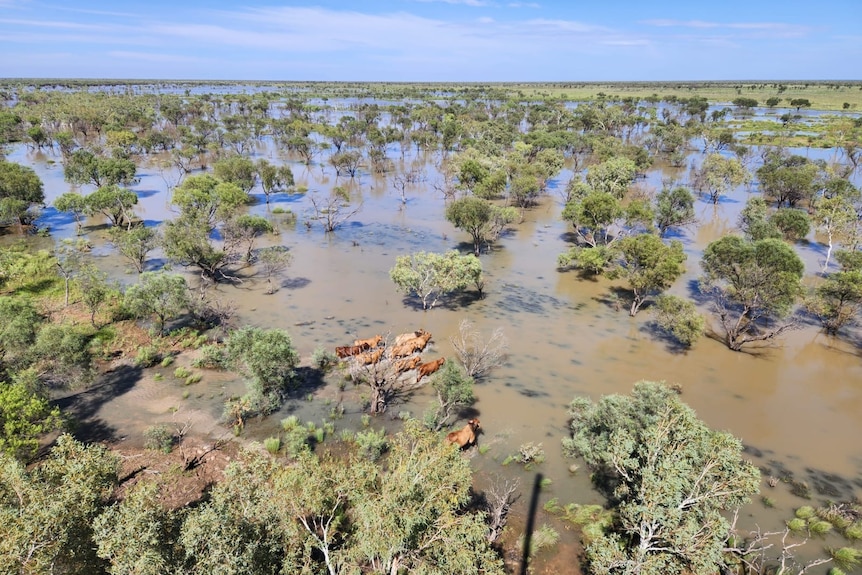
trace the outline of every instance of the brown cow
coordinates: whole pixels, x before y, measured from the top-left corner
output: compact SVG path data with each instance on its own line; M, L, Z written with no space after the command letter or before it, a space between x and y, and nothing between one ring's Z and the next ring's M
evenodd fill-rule
M394 346L401 345L409 340L413 339L420 336L424 333L426 333L421 329L416 331L408 333L401 334L396 337L393 343Z
M384 348L380 348L373 351L368 351L355 356L357 362L363 365L376 364L381 358L383 354Z
M424 350L425 347L431 338L431 334L427 332L423 332L423 334L407 341L399 345L392 347L391 357L395 358L404 357L416 352Z
M381 335L377 335L372 338L364 339L358 339L354 341L354 346L359 346L364 350L368 350L379 346L383 340L383 338Z
M341 359L342 359L360 354L364 350L358 346L337 346L335 349L336 356Z
M462 449L475 443L476 439L476 433L480 428L480 423L478 419L470 419L464 427L460 430L448 433L445 440L452 444L456 444Z
M412 357L408 359L403 359L396 362L395 367L396 373L399 374L419 367L422 362L421 357L417 355Z
M430 375L434 373L440 369L445 362L445 357L441 357L436 360L429 362L423 364L418 367L418 372L416 382L418 383L422 378Z

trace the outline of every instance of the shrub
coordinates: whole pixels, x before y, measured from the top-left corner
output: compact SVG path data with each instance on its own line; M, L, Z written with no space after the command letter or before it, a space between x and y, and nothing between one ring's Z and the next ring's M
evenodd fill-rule
M170 356L165 356L162 360L160 365L163 367L169 367L174 361L174 360L173 356L168 355Z
M226 365L226 359L223 347L213 344L200 347L199 356L194 360L192 365L197 368L218 369L225 369Z
M178 379L185 379L192 375L192 371L187 368L182 366L178 366L174 371L174 377Z
M327 372L333 368L338 362L338 357L327 349L322 347L317 347L312 354L312 365L316 368L322 371Z
M160 451L167 454L171 452L174 444L175 439L170 427L166 424L159 424L148 428L144 431L145 445L145 449Z
M387 448L387 442L385 436L385 429L381 428L377 433L372 429L356 433L355 438L357 444L359 448L359 453L363 456L367 457L373 461L377 460Z
M153 346L146 346L138 348L134 361L135 366L143 368L151 367L158 363L160 355L157 349Z

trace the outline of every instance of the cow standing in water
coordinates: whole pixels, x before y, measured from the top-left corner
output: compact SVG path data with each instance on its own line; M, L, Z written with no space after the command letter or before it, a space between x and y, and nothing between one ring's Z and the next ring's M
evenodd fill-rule
M470 419L464 427L460 430L448 433L446 439L446 441L452 444L457 444L462 449L471 445L475 444L476 438L476 434L480 428L480 423L478 419Z

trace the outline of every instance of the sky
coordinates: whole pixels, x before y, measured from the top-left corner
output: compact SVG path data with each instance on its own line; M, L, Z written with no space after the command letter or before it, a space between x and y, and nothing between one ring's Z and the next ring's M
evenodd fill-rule
M535 82L713 80L862 80L862 0L722 0L714 3L695 0L370 0L366 1L202 0L0 0L0 77L39 78L191 79L200 80Z

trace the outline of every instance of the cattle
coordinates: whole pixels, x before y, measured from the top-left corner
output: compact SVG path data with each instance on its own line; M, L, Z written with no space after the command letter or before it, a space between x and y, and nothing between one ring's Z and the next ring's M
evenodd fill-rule
M446 437L446 441L451 444L457 444L462 449L475 443L476 439L476 432L478 432L480 428L480 423L478 419L470 419L462 429L448 433Z
M408 333L401 334L396 337L393 343L394 346L401 345L409 340L413 339L420 336L425 332L421 329L416 331Z
M383 338L381 335L377 335L372 338L364 339L358 339L354 341L354 346L360 347L364 350L368 350L379 346L383 340Z
M360 354L364 350L358 346L337 346L335 349L336 356L341 359L342 359Z
M423 331L421 335L411 339L399 345L392 347L391 356L394 358L405 357L415 352L424 350L425 347L431 338L431 334Z
M418 367L418 372L416 382L418 383L422 378L430 375L434 373L440 369L445 362L445 358L441 357L436 360L429 362L423 364Z
M395 363L395 369L398 374L414 369L415 369L421 365L422 361L421 357L417 355L412 357L408 359L404 359L400 360Z
M355 356L356 362L362 365L376 364L381 358L383 354L384 348L380 348L373 351L367 351Z

